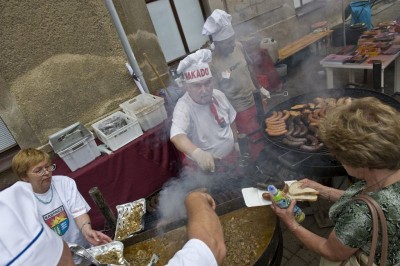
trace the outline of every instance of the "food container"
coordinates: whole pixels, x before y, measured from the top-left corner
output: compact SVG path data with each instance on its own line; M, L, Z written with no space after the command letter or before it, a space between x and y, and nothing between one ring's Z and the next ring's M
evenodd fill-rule
M114 240L123 240L144 229L143 217L146 212L146 205L145 200L146 199L142 198L136 201L116 206L118 212L118 216L115 235Z
M93 134L79 122L77 122L49 136L49 143L55 152L60 156L70 169L72 171L73 171L86 165L92 161L99 156L100 156L100 152L94 140Z
M160 97L149 94L141 94L119 105L126 114L137 118L142 129L145 131L154 127L158 125L166 119L167 119L167 113L164 104L164 98Z
M119 111L93 124L91 124L98 138L112 150L114 151L129 143L143 134L143 132L136 118L129 116Z
M123 255L124 247L123 243L118 241L114 241L100 246L95 246L87 250L88 253L93 257L96 262L102 265L123 265L128 266L130 265L125 259Z

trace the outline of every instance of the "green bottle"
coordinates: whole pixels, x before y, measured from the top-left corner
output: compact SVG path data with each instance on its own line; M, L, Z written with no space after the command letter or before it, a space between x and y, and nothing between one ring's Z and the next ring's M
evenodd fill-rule
M273 201L281 208L285 209L288 208L291 202L290 198L282 191L277 189L275 186L271 185L268 186L268 191L272 197ZM305 215L303 211L296 205L295 204L293 211L295 218L298 223L300 223L305 220Z

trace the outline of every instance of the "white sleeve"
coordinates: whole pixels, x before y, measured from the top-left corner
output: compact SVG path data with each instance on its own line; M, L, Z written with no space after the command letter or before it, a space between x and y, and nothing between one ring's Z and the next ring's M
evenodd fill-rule
M218 266L217 262L213 254L207 245L203 241L196 239L191 239L183 246L184 247L180 250L171 258L166 266Z
M63 188L62 195L67 203L70 211L74 219L75 218L90 211L90 207L85 200L78 190L75 181L71 178L64 176L62 176L63 182Z
M61 237L60 237L46 225L42 221L38 213L37 207L30 184L19 181L9 188L3 190L0 194L0 215L7 218L2 220L0 228L0 265L57 265L61 256L63 249L63 242Z
M182 103L178 102L174 110L170 134L170 138L171 138L179 134L185 134L187 135L189 130L190 124L190 119L188 111Z

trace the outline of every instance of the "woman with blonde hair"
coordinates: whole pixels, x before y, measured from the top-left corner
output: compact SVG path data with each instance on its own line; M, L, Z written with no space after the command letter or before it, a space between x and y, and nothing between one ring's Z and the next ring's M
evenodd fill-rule
M111 238L101 232L92 229L89 215L87 213L91 209L78 190L74 180L66 176L52 176L52 172L56 169L56 165L51 163L49 155L42 151L31 148L20 150L15 156L12 161L12 168L15 174L23 181L30 183L33 191L34 196L37 201L38 210L39 214L45 223L68 243L75 243L87 249L91 245L98 245L107 243L112 241ZM80 258L74 258L75 263L81 263Z
M288 209L280 209L275 204L271 207L286 225L291 232L311 250L319 254L323 257L320 265L340 265L339 261L347 261L355 253L360 250L368 254L371 247L372 233L372 220L369 208L365 203L351 200L356 196L364 194L373 198L382 209L386 219L388 230L388 248L387 265L395 265L400 263L400 113L393 108L372 97L353 99L351 104L331 109L319 127L319 136L326 145L333 156L342 163L348 174L358 180L344 191L322 185L314 181L306 179L302 180L304 187L310 187L319 191L321 197L335 202L330 209L329 216L334 223L334 227L328 238L321 237L309 231L296 222L293 216L293 209L295 202L294 200ZM380 233L374 262L378 265L382 265L381 256L382 237Z

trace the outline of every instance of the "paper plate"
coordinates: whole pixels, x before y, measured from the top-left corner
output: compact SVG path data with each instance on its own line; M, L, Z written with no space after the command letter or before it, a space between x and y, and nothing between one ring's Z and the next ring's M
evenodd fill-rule
M247 188L243 188L242 191L243 196L245 203L247 207L254 207L258 206L271 205L272 203L271 201L265 200L262 196L262 194L268 192L267 190L262 190L257 188L251 187ZM289 187L291 183L292 183L296 181L297 180L291 180L289 181L285 181L285 182Z

